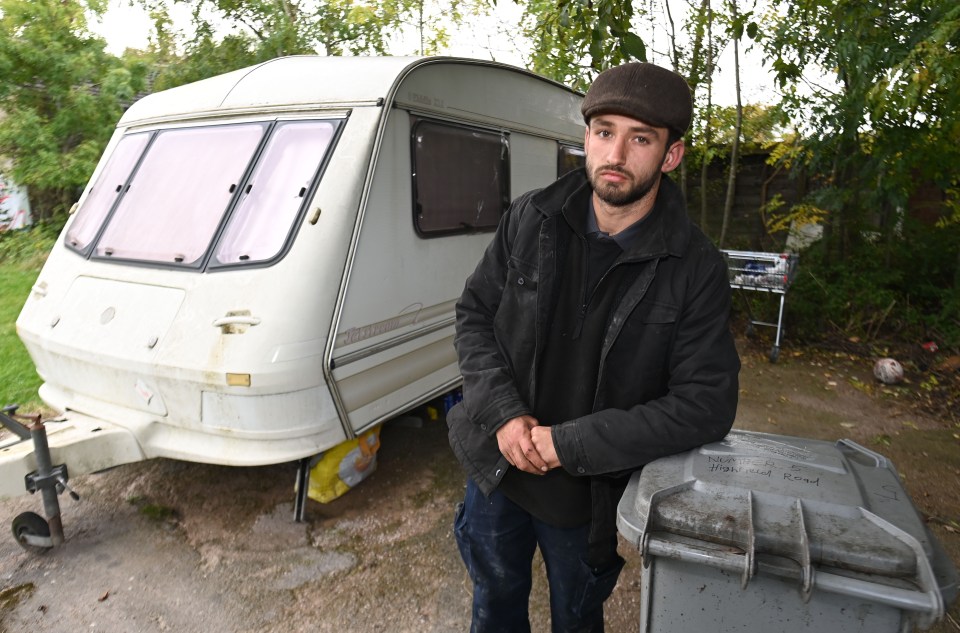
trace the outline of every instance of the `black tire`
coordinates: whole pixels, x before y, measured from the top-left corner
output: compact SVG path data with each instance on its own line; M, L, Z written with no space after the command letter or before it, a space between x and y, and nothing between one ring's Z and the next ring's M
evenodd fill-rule
M769 356L770 363L776 363L779 357L780 352L780 348L775 346L772 349Z
M20 546L27 551L35 553L44 553L53 546L39 546L27 543L22 537L29 536L50 537L50 529L46 520L41 516L33 512L24 512L17 516L12 523L12 531L15 538Z

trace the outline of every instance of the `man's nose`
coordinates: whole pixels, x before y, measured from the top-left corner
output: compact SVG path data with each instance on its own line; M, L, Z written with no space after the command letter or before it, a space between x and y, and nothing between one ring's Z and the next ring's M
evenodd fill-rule
M607 158L607 162L618 165L624 164L626 155L626 150L625 141L619 138L617 138L612 140L608 147Z

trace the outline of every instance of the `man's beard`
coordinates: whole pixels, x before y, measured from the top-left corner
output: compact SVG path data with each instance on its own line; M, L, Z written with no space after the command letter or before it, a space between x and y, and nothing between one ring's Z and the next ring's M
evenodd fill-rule
M623 207L634 203L645 197L659 181L661 175L659 171L655 171L631 186L629 182L622 183L620 187L614 184L602 181L597 174L602 171L621 173L628 178L632 178L633 174L616 165L608 165L592 168L588 163L587 168L588 179L594 191L602 201L614 207Z

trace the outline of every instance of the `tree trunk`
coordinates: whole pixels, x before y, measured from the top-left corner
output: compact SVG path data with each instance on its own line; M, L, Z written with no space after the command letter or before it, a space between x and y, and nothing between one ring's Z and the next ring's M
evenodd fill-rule
M741 92L739 54L739 38L733 37L736 102L736 121L731 152L729 176L723 214L722 225L718 245L721 249L724 246L734 203L736 189L740 139L742 131L742 119L743 111L741 99ZM737 7L736 0L731 0L730 4L733 21L737 22Z
M702 141L703 146L700 179L700 196L701 200L700 225L701 230L708 235L708 203L707 199L708 177L708 171L710 159L710 144L712 140L712 100L713 66L714 53L713 49L712 28L713 16L711 8L707 2L706 9L707 46L706 59L706 68L705 77L707 89L707 100L704 119L704 135Z
M702 71L709 68L709 60L705 61L704 57L701 53L703 49L704 30L712 19L712 13L710 13L710 0L701 0L697 15L694 19L696 25L694 43L692 48L690 74L688 78L693 93L695 94L702 80ZM707 56L712 55L712 49L708 42Z
M680 54L677 47L676 36L676 29L671 10L669 0L664 0L664 6L669 26L669 32L671 51L671 62L674 72L681 74L680 63ZM688 179L687 160L682 160L680 167L680 182L679 184L685 200L688 192Z

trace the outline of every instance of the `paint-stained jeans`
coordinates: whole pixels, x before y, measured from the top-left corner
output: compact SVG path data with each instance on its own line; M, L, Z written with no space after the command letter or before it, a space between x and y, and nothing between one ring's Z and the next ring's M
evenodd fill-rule
M472 481L468 481L464 503L458 507L454 529L460 552L473 583L473 605L471 633L522 633L530 631L528 609L532 578L532 562L535 549L539 545L546 567L549 585L552 628L553 633L594 633L603 631L603 603L612 591L624 562L615 554L616 540L611 540L612 558L617 562L599 575L585 563L589 526L567 529L554 527L536 519L496 490L490 497L485 497Z

